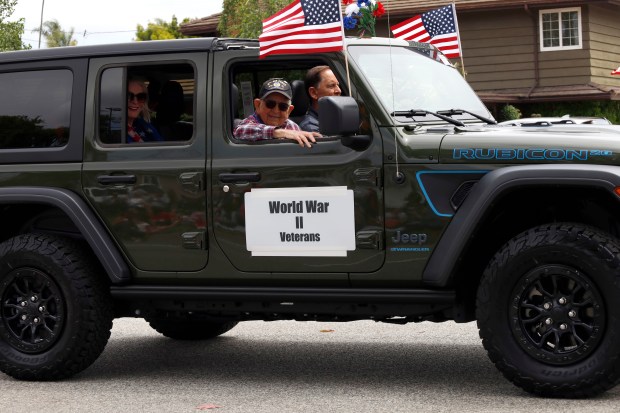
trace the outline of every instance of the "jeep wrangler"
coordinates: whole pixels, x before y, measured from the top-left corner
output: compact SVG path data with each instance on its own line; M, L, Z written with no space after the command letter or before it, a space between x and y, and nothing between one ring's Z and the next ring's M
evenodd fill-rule
M246 320L350 321L368 319L386 323L477 321L482 342L494 364L512 382L531 393L551 397L590 397L613 387L620 381L620 126L538 124L532 127L498 125L458 71L429 57L420 45L392 39L346 39L345 52L260 57L256 40L210 38L0 53L0 371L21 380L56 380L71 376L92 365L107 344L114 317L141 317L167 338L187 340L212 339ZM235 123L253 112L252 102L265 79L281 76L293 84L293 120L299 120L309 106L302 80L307 68L327 64L339 79L344 95L320 99L319 113L322 136L310 150L288 141L238 142L232 134ZM127 144L127 81L140 78L149 89L149 109L163 141Z

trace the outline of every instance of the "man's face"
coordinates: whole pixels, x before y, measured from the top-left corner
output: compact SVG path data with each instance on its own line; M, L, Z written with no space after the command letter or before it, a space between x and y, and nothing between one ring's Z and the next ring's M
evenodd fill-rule
M262 99L255 99L254 102L255 110L265 124L271 126L280 126L285 123L294 107L290 103L289 99L279 93L272 93Z
M327 69L320 73L321 79L317 86L318 87L310 87L309 90L310 95L313 99L313 102L324 96L339 96L341 93L338 80L331 70Z

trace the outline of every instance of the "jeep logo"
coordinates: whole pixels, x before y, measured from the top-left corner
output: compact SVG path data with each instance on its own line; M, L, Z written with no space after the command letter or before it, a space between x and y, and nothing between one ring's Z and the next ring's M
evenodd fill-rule
M392 241L397 244L416 244L421 245L427 242L427 234L421 233L423 234L410 233L412 234L402 233L400 231L396 231L396 236L392 237Z

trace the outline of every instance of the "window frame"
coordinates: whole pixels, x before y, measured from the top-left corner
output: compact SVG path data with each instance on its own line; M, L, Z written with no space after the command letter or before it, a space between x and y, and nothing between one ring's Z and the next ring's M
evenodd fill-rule
M539 10L539 46L541 52L569 50L577 50L583 48L583 36L582 13L581 7L572 7L566 8L547 9ZM562 14L568 12L577 12L577 26L578 44L574 45L563 45L562 26L561 28L562 18ZM560 44L559 46L551 46L545 47L544 43L545 41L545 36L543 20L544 15L549 15L555 13L558 17L558 21L560 25L558 28L558 37Z
M16 63L3 64L0 73L55 70L61 70L65 69L71 71L73 75L69 128L69 139L67 145L60 147L24 148L0 149L0 163L5 164L35 163L72 162L79 162L83 160L84 132L85 92L87 77L88 60L84 58L77 59L32 61Z

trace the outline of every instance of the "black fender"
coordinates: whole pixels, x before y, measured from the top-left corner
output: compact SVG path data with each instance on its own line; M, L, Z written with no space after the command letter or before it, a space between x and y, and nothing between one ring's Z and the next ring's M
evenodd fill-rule
M74 192L65 189L41 187L9 187L0 189L0 204L19 203L40 204L53 206L63 211L71 220L88 243L106 271L112 283L117 284L129 281L131 277L130 270L116 246L114 241L88 205L81 197Z
M442 287L449 285L455 267L470 238L480 223L485 213L504 192L517 187L521 188L531 186L551 185L560 186L588 186L602 188L612 192L614 188L620 186L620 167L601 165L576 165L539 165L513 166L496 169L485 175L473 188L448 225L432 254L423 273L423 279L424 283L431 286Z

